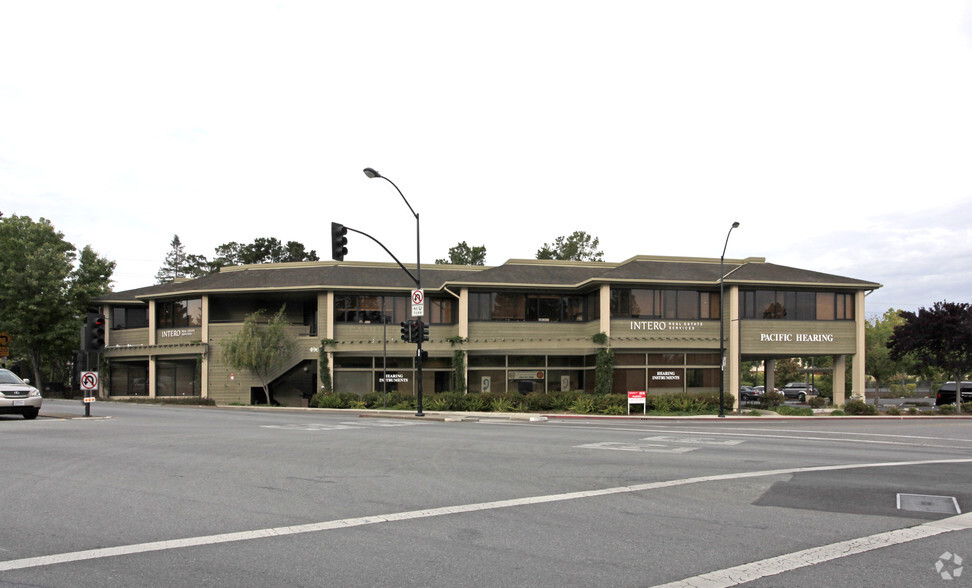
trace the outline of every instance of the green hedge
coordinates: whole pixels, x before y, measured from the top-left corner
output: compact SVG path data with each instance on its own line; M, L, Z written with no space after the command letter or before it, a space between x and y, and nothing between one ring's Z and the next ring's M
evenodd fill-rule
M423 409L435 411L488 412L569 412L580 414L624 415L628 413L627 394L590 394L579 391L546 393L536 392L523 395L516 393L469 393L465 394L449 392L423 395ZM416 410L415 396L389 392L383 402L382 393L373 393L364 395L320 392L311 399L310 406L318 408ZM718 412L719 396L716 392L696 394L680 392L668 394L647 396L646 411L667 414L714 414ZM732 410L734 398L730 395L725 395L724 410ZM636 404L631 411L642 412L641 407Z

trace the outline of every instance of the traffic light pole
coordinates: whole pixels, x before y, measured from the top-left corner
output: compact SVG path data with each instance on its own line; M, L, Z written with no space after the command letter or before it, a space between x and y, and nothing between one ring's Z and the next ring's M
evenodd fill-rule
M393 186L405 202L416 221L416 274L413 278L416 284L416 289L421 291L420 236L420 218L396 184L370 167L363 170L364 174L369 178L382 178ZM418 326L419 335L416 342L417 346L415 361L417 382L417 411L415 416L424 417L423 408L422 343L423 336L422 323L419 319ZM392 255L401 268L411 276L413 275ZM386 252L391 253L382 245Z

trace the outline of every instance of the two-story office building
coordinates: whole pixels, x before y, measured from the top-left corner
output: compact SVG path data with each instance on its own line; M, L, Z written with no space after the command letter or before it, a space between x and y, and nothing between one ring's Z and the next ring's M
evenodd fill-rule
M763 258L725 259L723 276L718 259L637 256L620 263L511 260L496 267L423 265L424 321L430 325L430 340L422 346L430 355L423 365L423 388L426 393L448 391L452 385L453 351L464 350L468 393L594 390L595 353L605 345L615 351L614 391L717 391L720 380L720 331L726 356L724 379L727 393L738 395L741 362L796 357L832 356L836 404L842 404L848 392L864 395L864 296L881 284L768 263ZM319 369L326 364L337 392L367 393L384 390L415 391L414 346L401 340L399 323L411 319L413 280L395 264L327 261L229 267L206 277L105 295L98 300L109 322L102 367L102 396L202 396L224 403L262 402L260 383L250 374L234 371L221 357L221 342L240 329L246 315L262 308L273 314L283 306L298 349L272 379L273 400L281 405L303 406L320 386ZM848 365L852 372L852 391L843 389ZM606 344L593 342L598 333L606 334ZM725 295L720 301L720 277Z

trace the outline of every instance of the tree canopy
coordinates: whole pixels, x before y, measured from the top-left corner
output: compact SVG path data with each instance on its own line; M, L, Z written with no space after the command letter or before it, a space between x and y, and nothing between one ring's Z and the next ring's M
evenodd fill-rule
M29 217L15 215L0 219L0 282L0 329L11 334L12 357L28 360L34 375L34 384L41 389L45 380L43 366L51 380L66 380L72 350L78 347L80 330L91 299L108 291L115 263L101 257L88 245L83 248L79 257L76 249L47 219L41 218L36 222Z
M896 326L887 345L890 351L889 357L894 360L899 360L909 354L913 356L916 362L940 369L957 382L961 382L966 374L972 372L972 306L968 303L943 302L937 302L929 309L922 307L917 313L906 311L900 313L903 323Z
M257 377L265 393L267 404L271 403L269 385L274 372L283 367L285 363L294 353L296 342L288 334L286 330L287 323L284 306L278 312L265 321L265 310L260 310L245 317L242 329L222 343L223 359L236 370L247 370Z
M576 231L569 236L558 236L552 245L546 243L537 251L536 259L545 260L599 261L603 261L603 253L598 249L599 239L590 235L583 231Z
M257 238L251 244L241 244L235 241L223 244L215 248L215 257L211 260L202 255L187 253L178 235L174 235L170 250L156 276L157 283L168 283L177 278L195 278L216 272L222 266L309 261L319 260L315 250L307 251L304 245L295 241L288 241L285 245L278 238Z
M879 391L881 385L897 374L908 371L910 367L910 355L905 355L897 360L892 358L888 345L895 328L905 322L901 315L901 310L889 309L880 317L875 317L866 321L865 328L865 373L874 379Z
M446 259L436 259L435 264L474 265L485 266L486 246L475 246L471 247L464 241L449 249L449 257Z

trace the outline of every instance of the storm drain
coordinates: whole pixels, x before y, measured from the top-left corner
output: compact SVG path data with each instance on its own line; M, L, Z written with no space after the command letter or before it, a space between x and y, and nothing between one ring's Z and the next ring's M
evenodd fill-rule
M897 508L901 510L935 513L950 514L961 514L961 512L956 497L897 493Z

